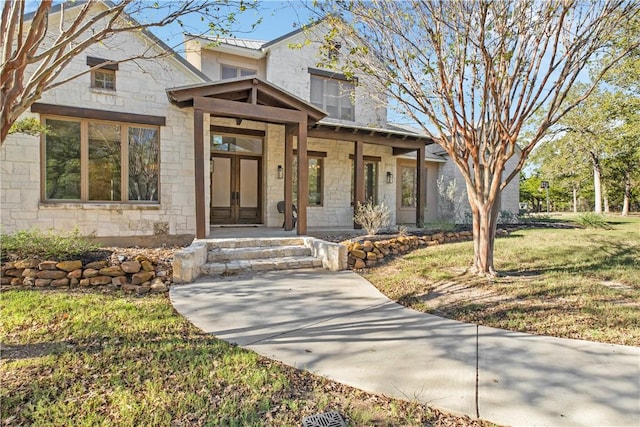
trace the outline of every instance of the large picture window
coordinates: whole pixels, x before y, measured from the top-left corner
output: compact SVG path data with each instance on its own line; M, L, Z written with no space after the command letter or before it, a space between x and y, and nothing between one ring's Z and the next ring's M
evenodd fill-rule
M91 120L46 118L45 123L49 131L45 137L44 145L44 199L50 201L125 202L157 202L159 193L159 128L153 127Z
M312 74L310 76L310 102L314 105L322 109L327 112L329 117L344 120L355 121L355 108L353 100L354 84L346 80L338 79Z

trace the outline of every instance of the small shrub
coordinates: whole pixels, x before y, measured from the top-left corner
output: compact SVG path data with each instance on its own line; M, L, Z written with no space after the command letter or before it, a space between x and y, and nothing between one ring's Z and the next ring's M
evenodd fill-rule
M67 259L99 249L99 245L94 244L81 235L78 229L68 232L58 232L54 230L50 230L46 232L34 228L29 230L23 230L7 235L4 234L0 235L1 255L2 262L11 259L20 259L29 257L33 257L62 260Z
M611 228L602 214L597 214L593 212L586 212L581 214L576 218L576 222L581 225L588 228L596 228L609 229Z
M398 236L403 237L410 235L410 231L408 227L404 225L400 225L402 226L398 226L397 231Z
M518 222L518 217L510 211L506 210L500 210L499 213L498 220L497 220L499 224L513 224Z
M359 203L355 209L354 220L355 223L362 225L368 235L374 235L381 229L388 227L390 220L390 210L383 202L378 205L374 204L371 200L363 204Z

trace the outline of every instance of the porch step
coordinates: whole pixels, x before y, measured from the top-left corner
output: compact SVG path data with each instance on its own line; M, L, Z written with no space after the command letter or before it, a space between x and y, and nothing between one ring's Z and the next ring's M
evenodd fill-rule
M239 274L247 272L269 271L308 268L322 268L322 259L313 257L311 249L305 245L304 239L299 237L291 238L255 238L217 239L207 241L207 262L200 267L201 273L210 276Z
M311 255L311 249L304 246L295 246L290 245L286 246L260 247L221 248L214 249L208 252L207 262L213 262L224 263L232 261L247 260L257 260L269 258L274 258L293 257L300 256L305 257Z
M267 259L239 260L224 262L211 262L207 263L201 267L202 272L207 275L217 275L238 274L246 272L271 271L278 270L298 269L307 268L322 268L322 260L309 256L291 256L289 257Z

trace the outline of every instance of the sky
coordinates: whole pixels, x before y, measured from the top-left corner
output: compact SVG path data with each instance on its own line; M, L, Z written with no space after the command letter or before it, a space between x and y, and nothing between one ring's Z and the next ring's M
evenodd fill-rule
M237 15L238 22L233 27L233 35L242 38L269 41L295 30L302 24L309 23L312 14L306 9L302 0L260 0L257 10L248 10ZM182 41L181 28L176 25L166 28L152 30L155 35L172 47L179 45ZM188 32L199 33L207 31L207 23L195 18L184 20L184 27ZM177 51L181 50L178 46ZM260 18L261 22L257 23Z

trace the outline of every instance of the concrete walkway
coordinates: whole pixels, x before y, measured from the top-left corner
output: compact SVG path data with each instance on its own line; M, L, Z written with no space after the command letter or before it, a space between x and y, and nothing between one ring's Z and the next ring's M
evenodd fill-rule
M289 271L223 279L207 278L191 284L171 287L170 296L175 309L204 331L273 359L367 391L409 400L416 400L444 410L475 416L503 425L592 426L640 426L640 348L530 335L458 322L406 309L385 297L367 281L351 271L333 272L317 271Z

